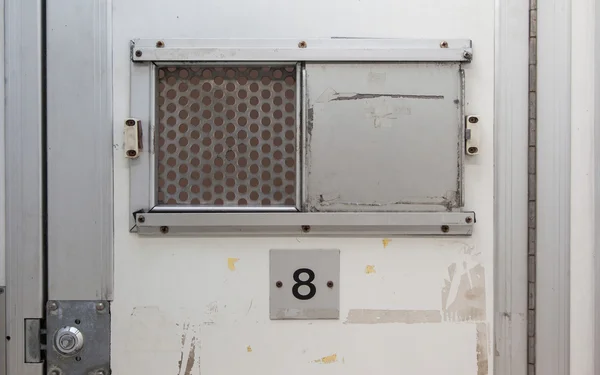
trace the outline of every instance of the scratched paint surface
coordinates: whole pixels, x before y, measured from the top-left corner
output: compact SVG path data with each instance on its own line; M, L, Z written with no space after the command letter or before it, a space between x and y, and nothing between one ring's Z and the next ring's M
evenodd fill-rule
M156 38L306 38L327 36L429 38L472 38L476 53L473 63L465 66L467 84L466 111L482 118L480 155L465 160L466 208L478 213L474 236L464 239L375 238L369 239L258 238L214 239L180 238L141 238L128 233L129 173L120 148L115 149L115 300L112 305L112 369L114 375L170 374L175 375L342 374L346 375L399 373L406 374L490 375L487 358L493 358L493 228L493 100L494 2L473 0L425 0L417 2L382 0L308 0L301 2L263 2L174 0L168 3L156 0L124 0L113 3L114 116L115 144L122 138L122 119L129 116L129 39L141 37ZM269 321L268 255L271 248L335 248L341 250L340 319L332 321ZM378 105L380 111L395 101L410 98L374 97L333 101L338 106L357 100ZM386 72L375 69L363 77L375 88L391 80ZM362 115L382 117L378 130L387 132L390 119L375 110ZM400 106L396 117L414 115L413 108ZM341 88L335 98L351 99ZM375 273L365 273L367 264L374 266ZM358 148L349 162L361 156ZM435 148L429 148L435 158Z

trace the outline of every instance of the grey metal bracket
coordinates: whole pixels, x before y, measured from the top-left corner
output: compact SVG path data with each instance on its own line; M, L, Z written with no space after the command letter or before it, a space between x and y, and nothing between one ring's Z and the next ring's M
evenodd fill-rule
M273 213L266 215L258 215L254 213L156 213L135 213L138 233L144 235L185 235L208 236L319 236L351 236L358 237L381 236L405 236L409 235L428 236L468 236L472 234L475 212L389 213Z
M313 61L341 62L356 61L451 61L470 62L473 57L472 40L464 39L443 39L347 38L317 38L315 39L208 39L137 39L131 41L131 58L133 62L149 62L224 61L278 61L282 62Z
M49 301L46 306L47 316L46 321L47 327L47 357L47 375L110 375L110 307L108 301Z

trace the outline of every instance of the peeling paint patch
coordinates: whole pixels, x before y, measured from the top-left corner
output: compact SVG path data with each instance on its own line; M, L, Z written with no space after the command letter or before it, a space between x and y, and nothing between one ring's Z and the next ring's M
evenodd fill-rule
M486 323L477 323L476 326L476 333L477 337L476 342L477 368L477 375L488 375L488 353L489 349L488 340L488 328Z
M235 265L239 260L239 258L228 258L228 269L232 271L235 271Z
M374 324L397 323L411 324L430 323L440 323L442 320L442 316L440 310L378 310L354 309L349 311L348 315L344 324Z
M442 288L442 310L444 314L444 320L453 321L484 321L486 318L486 301L485 278L485 270L483 266L469 258L462 261L451 264L448 268L448 279L443 283L445 284Z
M373 265L367 265L365 268L365 273L367 274L371 274L376 273L375 266Z
M333 354L313 361L313 363L326 364L331 364L337 362L337 354Z
M382 240L383 248L387 248L387 247L392 240L390 239L385 238L383 239Z
M246 349L249 353L253 351L251 346L249 344Z
M180 357L178 363L178 375L192 375L193 370L196 363L196 354L197 340L196 335L192 336L190 340L187 340L188 335L191 330L194 334L198 334L197 330L193 327L190 328L190 322L183 323L183 332L181 336L181 350ZM184 353L188 352L187 353L185 365L185 369L183 366L184 362ZM198 365L199 368L199 362Z

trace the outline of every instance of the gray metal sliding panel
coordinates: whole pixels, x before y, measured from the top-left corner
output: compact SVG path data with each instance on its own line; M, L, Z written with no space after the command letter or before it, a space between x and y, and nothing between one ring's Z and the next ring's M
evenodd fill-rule
M113 205L112 180L113 131L112 120L112 80L110 2L99 0L87 1L65 0L47 2L47 90L49 94L47 103L48 229L48 262L49 298L57 300L91 300L112 298Z
M44 369L42 363L25 363L25 336L24 325L25 319L40 319L43 315L44 284L43 279L43 258L42 141L42 11L41 0L6 0L5 7L5 106L5 134L7 141L5 152L6 170L6 213L10 220L6 222L6 246L7 286L6 290L7 306L7 360L8 374L29 375L40 375Z

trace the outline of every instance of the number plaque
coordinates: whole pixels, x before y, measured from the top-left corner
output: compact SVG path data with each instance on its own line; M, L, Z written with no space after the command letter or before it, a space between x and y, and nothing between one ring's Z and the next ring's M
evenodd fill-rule
M274 320L283 319L339 319L339 298L340 254L339 250L325 250L271 250L270 255L270 318Z

